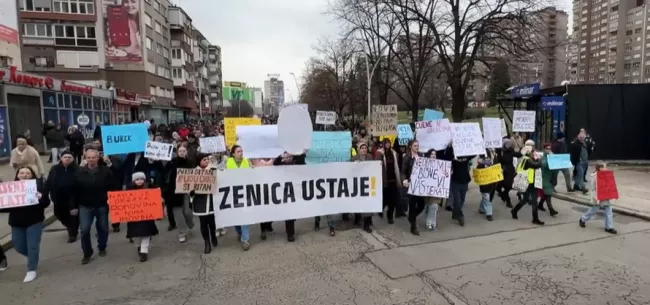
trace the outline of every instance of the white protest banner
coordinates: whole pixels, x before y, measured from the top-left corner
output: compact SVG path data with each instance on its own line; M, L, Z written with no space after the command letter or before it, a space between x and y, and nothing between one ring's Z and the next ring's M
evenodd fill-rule
M415 138L419 143L419 152L426 152L431 149L438 150L443 150L449 145L452 139L451 127L448 119L440 119L442 120L428 121L420 121L415 123L416 131Z
M244 156L251 159L260 158L275 158L283 153L285 151L279 146L278 139L278 132L277 125L248 125L246 126L236 126L236 132L237 144L243 148Z
M373 105L372 108L371 133L374 136L397 136L397 125L398 121L397 112L397 105Z
M502 143L501 127L502 120L495 118L486 118L482 118L483 134L485 145L488 148L502 148Z
M336 122L336 116L337 118L336 112L330 111L317 111L315 124L330 125L334 125Z
M147 141L146 143L144 155L145 158L153 160L161 160L170 161L172 157L173 149L173 145L171 144L151 141Z
M17 181L13 181L0 183L0 209L20 207L34 205L39 203L37 196L37 187L36 180L21 180Z
M412 171L409 182L408 194L416 196L426 197L449 198L451 170L451 161L446 161L435 159L420 157L414 162Z
M512 132L534 132L536 123L536 111L513 110L513 117Z
M341 162L313 165L275 166L218 171L218 189L215 195L215 220L217 227L227 227L293 219L311 218L317 216L345 213L375 213L382 211L382 170L380 161L371 161L367 162Z
M478 123L452 123L451 125L454 153L456 157L483 155L486 153L485 144Z
M214 136L212 137L205 137L199 138L199 144L201 153L211 154L221 152L226 152L225 141L224 136Z
M306 111L308 111L308 104L304 103L282 103L280 107L280 111L284 109L285 108L295 106L303 108Z

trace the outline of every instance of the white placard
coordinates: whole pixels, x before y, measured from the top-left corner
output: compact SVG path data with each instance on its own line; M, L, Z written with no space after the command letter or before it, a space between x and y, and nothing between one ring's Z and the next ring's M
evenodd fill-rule
M372 105L371 126L371 134L374 136L397 136L397 126L398 120L397 109L397 105Z
M543 189L542 174L542 173L541 169L537 169L535 170L534 185L536 189Z
M295 106L303 108L306 111L308 111L308 104L304 103L282 103L280 107L280 111L281 111L286 108L289 107Z
M415 123L416 133L415 138L419 143L419 152L426 152L431 149L438 150L443 150L450 144L452 137L450 124L448 119L440 119L442 120L428 121L420 121Z
M236 127L236 132L237 144L243 148L244 154L245 157L250 159L261 158L275 158L283 153L285 151L279 146L278 139L278 132L277 125L241 125Z
M40 203L37 197L37 187L36 180L20 180L16 181L12 181L0 183L0 209L21 207L33 205Z
M329 125L334 125L336 121L336 116L337 118L336 112L330 111L317 111L316 118L316 124Z
M172 157L173 149L173 145L171 144L151 141L147 141L146 144L144 155L145 158L153 160L161 160L170 161Z
M426 197L449 198L451 170L451 162L435 159L420 157L414 162L409 182L408 194L416 196Z
M508 134L507 130L507 126L505 122L505 119L501 119L501 131L502 137L506 137Z
M290 154L295 155L303 154L306 150L310 148L312 139L313 126L311 118L308 112L304 109L300 107L287 107L282 110L279 116L277 123L278 138L277 139L278 145L283 148L283 150Z
M214 136L212 137L203 137L199 138L200 152L210 154L221 152L226 152L225 141L224 136Z
M503 120L496 118L486 118L482 118L483 133L485 145L488 148L502 148L502 134L501 129Z
M536 112L532 111L514 110L513 113L513 117L512 132L534 132L536 123Z
M486 150L485 145L480 128L478 123L452 123L451 127L453 142L454 155L457 157L481 155L486 155Z
M217 227L227 227L293 219L311 218L317 216L345 213L373 213L382 211L382 170L380 161L371 161L367 162L341 162L313 165L275 166L221 171L217 172L218 180L218 190L215 196L215 220Z

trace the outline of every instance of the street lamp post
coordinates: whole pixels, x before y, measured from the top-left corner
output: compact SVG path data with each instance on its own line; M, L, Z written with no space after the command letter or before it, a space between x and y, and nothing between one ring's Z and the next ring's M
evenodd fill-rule
M296 74L292 72L288 73L293 76L294 82L296 86L299 96L299 104L301 101L302 96L301 92L301 89L297 81L297 79L295 75Z
M367 74L367 94L368 100L367 104L368 110L368 120L370 120L371 110L371 80L375 70L380 62L379 58L370 70L369 64L368 53L367 55L364 51L364 56Z

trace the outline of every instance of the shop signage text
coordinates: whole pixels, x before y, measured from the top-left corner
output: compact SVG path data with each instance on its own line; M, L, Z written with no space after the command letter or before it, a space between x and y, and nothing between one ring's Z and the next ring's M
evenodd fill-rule
M93 87L72 83L62 80L55 79L51 77L35 75L22 72L17 70L16 66L12 66L8 69L4 68L0 68L0 80L7 83L31 87L41 89L51 90L72 93L77 93L87 95L93 95Z

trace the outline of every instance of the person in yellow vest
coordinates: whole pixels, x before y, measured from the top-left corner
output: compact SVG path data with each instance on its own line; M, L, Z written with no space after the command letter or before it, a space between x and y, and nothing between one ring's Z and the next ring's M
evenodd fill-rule
M213 247L217 247L218 243L217 236L217 231L214 214L215 212L215 202L212 194L196 194L192 191L190 194L190 202L192 206L192 210L193 214L199 216L201 234L204 240L205 246L204 253L209 254ZM211 165L209 154L198 154L199 166L198 164L197 169L206 169L216 171L216 167Z
M243 157L243 151L242 147L238 145L234 145L230 150L231 157L226 160L226 170L229 170L241 168L251 168L251 164L248 159ZM250 250L249 235L249 225L244 225L242 226L236 226L235 228L237 232L240 237L241 246L244 251Z
M518 219L517 213L522 207L528 203L530 203L532 207L532 215L533 219L531 223L539 225L544 225L544 222L540 221L538 215L537 192L534 182L535 182L535 170L541 168L542 165L532 146L524 146L521 150L522 157L517 168L517 173L524 172L527 176L528 188L524 193L521 200L518 203L511 211L512 217L514 219Z

